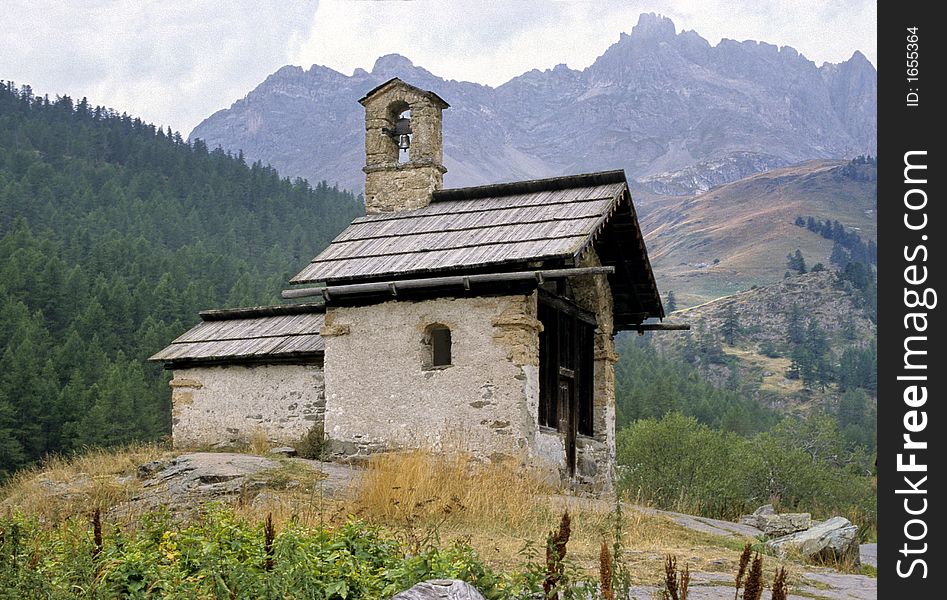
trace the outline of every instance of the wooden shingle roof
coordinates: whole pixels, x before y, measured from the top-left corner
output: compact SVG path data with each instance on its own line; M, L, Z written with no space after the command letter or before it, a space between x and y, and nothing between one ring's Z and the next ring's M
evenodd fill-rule
M268 361L300 359L317 359L322 357L325 347L319 332L324 323L324 309L322 305L303 304L239 309L206 311L199 314L203 321L176 339L168 346L148 359L176 364L250 361L264 359Z
M600 225L625 188L623 177L621 182L593 183L560 189L504 189L500 186L483 186L489 195L478 197L468 195L473 188L435 192L433 203L420 209L359 217L302 271L292 279L292 283L324 282L337 283L374 278L462 269L500 264L574 256Z
M587 249L594 246L604 265L616 265L616 275L608 277L616 300L616 325L627 326L651 317L663 318L663 311L623 171L619 170L573 176L435 191L430 205L417 209L358 217L290 282L335 285L453 273L521 270L537 264L561 266L573 266Z

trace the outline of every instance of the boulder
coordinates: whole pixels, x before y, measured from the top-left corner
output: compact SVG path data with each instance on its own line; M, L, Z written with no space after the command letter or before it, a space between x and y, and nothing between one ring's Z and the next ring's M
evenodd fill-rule
M740 519L741 523L755 527L770 537L778 537L799 531L804 531L813 526L812 517L809 513L787 513L777 514L771 503L756 509L752 515L743 515Z
M768 536L773 537L783 536L808 529L814 525L810 513L787 513L777 514L772 505L764 505L749 515L745 515L740 518L741 523L755 527Z
M183 518L191 511L199 510L205 500L236 498L247 492L258 490L266 485L264 481L253 477L261 472L278 468L280 464L262 457L232 453L197 452L180 455L168 462L156 461L138 466L138 476L145 479L141 485L141 491L127 502L113 507L107 513L108 518L122 518L130 514L139 514L153 511L163 506L169 507L176 516Z
M759 527L765 534L771 537L779 537L806 530L813 526L810 513L784 513L776 515L763 517Z
M484 596L478 592L476 588L461 580L453 580L437 579L420 583L407 590L396 595L390 600L485 600Z
M775 515L776 512L772 504L768 504L758 508L751 515L744 515L740 517L739 522L748 525L758 528L757 524L760 518L764 516Z
M766 542L766 546L780 558L798 556L804 560L823 562L830 561L849 562L859 564L858 528L847 519L840 517L833 517L806 530L773 539Z

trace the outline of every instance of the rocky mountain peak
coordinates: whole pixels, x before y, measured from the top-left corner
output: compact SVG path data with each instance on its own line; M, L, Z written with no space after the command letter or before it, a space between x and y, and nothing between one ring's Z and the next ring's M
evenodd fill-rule
M372 75L384 77L390 74L414 71L416 68L411 60L399 54L393 53L378 58L375 62L371 72Z
M843 64L819 67L790 48L765 43L724 40L713 47L695 31L677 33L670 18L647 12L589 67L578 71L561 64L547 70L531 70L497 87L443 79L396 53L378 57L370 72L359 69L349 76L315 64L302 78L297 67L284 67L251 92L252 104L241 101L201 122L190 136L274 165L286 176L331 181L358 192L363 187L364 131L358 98L377 85L396 76L416 86L435 91L453 106L444 116L445 186L464 186L624 167L629 178L652 181L652 190L689 194L757 172L762 168L818 158L849 158L876 150L876 70L859 52Z
M674 38L676 34L675 26L671 19L655 13L642 13L639 17L638 23L633 28L630 37L641 39L667 39Z
M874 67L865 55L860 51L856 50L847 62L848 62L854 65L858 65L864 68L869 69L873 69Z

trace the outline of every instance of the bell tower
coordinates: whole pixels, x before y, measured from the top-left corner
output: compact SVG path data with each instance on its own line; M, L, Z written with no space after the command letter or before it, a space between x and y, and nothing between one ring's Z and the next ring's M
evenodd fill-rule
M365 107L366 129L365 201L367 214L373 214L414 209L429 205L432 191L442 188L444 172L442 145L442 111L450 106L433 92L423 90L408 84L396 77L370 91L358 101Z

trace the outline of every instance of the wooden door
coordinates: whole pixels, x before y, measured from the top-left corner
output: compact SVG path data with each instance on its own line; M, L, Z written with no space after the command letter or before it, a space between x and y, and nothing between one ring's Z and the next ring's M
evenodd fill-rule
M540 334L540 396L538 421L541 426L553 428L560 433L564 446L566 463L570 476L575 474L577 456L576 443L578 434L592 436L592 417L593 335L595 327L594 315L587 314L564 299L554 298L546 302L540 302L538 315L544 329Z
M570 475L574 475L576 462L576 442L578 418L577 393L578 388L576 378L577 356L576 348L577 336L576 319L571 315L559 312L559 365L558 374L560 429L564 434L564 439L567 465Z
M575 474L576 458L576 442L578 414L576 396L575 374L573 370L561 367L559 378L559 412L561 420L560 430L565 433L564 439L567 465L570 476Z

